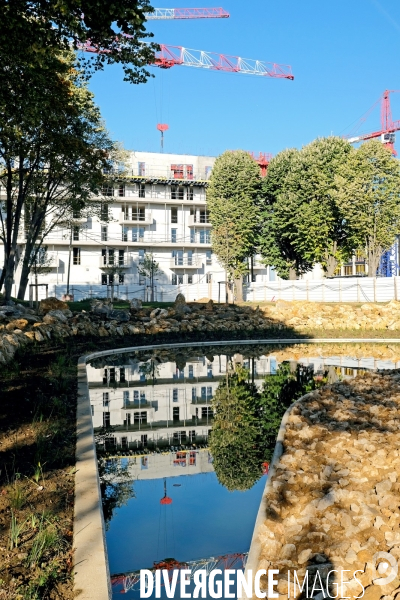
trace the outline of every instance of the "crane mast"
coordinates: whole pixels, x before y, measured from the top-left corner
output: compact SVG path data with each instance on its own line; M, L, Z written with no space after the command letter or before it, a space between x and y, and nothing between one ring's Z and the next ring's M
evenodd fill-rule
M357 143L368 140L380 138L382 143L389 149L395 157L397 153L394 147L395 139L395 132L400 130L400 120L394 121L393 122L390 101L390 94L398 91L396 90L385 90L380 99L381 105L380 117L381 119L381 129L369 133L353 136L349 135L344 137L351 143ZM376 102L373 108L375 107L377 103ZM368 111L368 114L372 111Z

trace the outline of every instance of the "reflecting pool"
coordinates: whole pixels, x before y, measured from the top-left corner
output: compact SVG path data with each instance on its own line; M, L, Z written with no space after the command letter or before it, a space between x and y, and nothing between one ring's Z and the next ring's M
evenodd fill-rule
M109 562L115 599L122 591L130 598L139 598L138 573L140 569L174 568L211 569L240 569L245 562L280 422L285 411L295 399L325 383L353 377L367 370L395 368L400 366L400 349L395 345L342 345L335 347L296 346L224 345L219 346L153 350L113 355L93 360L87 367L93 421L97 446Z

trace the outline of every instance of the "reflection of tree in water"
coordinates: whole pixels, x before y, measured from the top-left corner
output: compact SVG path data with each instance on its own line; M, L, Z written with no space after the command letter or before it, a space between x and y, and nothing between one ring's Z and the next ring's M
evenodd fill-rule
M293 401L315 388L312 368L298 365L292 370L290 363L282 363L279 367L277 373L266 377L260 390L251 382L249 371L241 366L238 366L226 376L226 380L220 384L213 398L214 420L210 444L210 450L213 456L214 469L220 482L230 491L250 489L262 475L262 462L270 460L274 449L276 438L283 415Z
M96 431L95 436L96 448L98 459L98 469L103 511L104 518L107 529L116 508L118 508L126 504L130 498L135 496L132 479L129 473L128 466L128 462L122 463L120 459L108 459L103 455L111 445L114 449L113 437L115 429L111 426L107 426Z
M128 467L128 463L124 466L119 459L107 459L103 457L99 457L98 464L99 475L103 512L106 528L107 529L116 509L126 504L131 498L135 497L132 478L129 474Z

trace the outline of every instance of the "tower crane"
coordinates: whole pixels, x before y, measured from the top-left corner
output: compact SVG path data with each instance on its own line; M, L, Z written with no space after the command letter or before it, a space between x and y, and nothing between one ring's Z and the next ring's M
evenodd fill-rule
M294 78L290 66L281 64L250 59L204 51L190 49L179 46L175 46L159 44L160 50L156 52L154 62L150 65L166 69L168 69L176 65L188 66L213 70L275 78L293 80ZM80 45L80 49L87 52L96 53L107 52L88 41Z
M154 11L150 13L145 13L146 20L160 20L183 19L215 18L229 18L230 14L219 6L218 8L154 8Z
M390 150L394 156L398 156L394 147L395 139L395 132L400 130L400 120L394 121L392 119L390 100L390 94L392 93L399 92L399 90L385 90L382 95L374 105L369 110L362 119L358 122L357 127L359 127L361 123L365 121L375 107L380 103L381 105L381 129L370 133L355 136L349 135L344 137L351 143L356 143L372 139L380 138L382 143Z

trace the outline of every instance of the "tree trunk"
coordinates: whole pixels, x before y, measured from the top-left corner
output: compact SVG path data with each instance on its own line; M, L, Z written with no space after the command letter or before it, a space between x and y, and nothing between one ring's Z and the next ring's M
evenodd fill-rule
M334 256L330 255L327 257L326 264L326 276L329 277L333 277L335 273L336 269L338 265L338 262Z
M25 299L26 290L29 282L30 267L28 255L25 248L25 253L23 261L22 269L17 297L20 301Z
M241 277L237 279L235 279L234 284L236 292L236 299L238 302L242 302L243 300L243 278Z
M289 280L295 280L297 279L297 275L296 271L294 267L290 267L289 270Z
M382 256L384 251L382 247L374 247L370 246L367 253L368 259L368 277L376 277L378 267Z
M15 262L15 251L13 247L6 263L6 271L4 283L4 295L5 303L7 304L11 301L12 288L14 276Z

